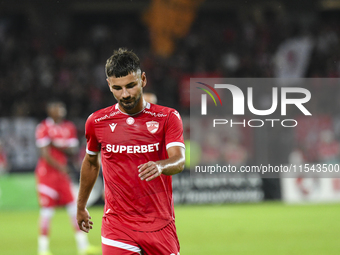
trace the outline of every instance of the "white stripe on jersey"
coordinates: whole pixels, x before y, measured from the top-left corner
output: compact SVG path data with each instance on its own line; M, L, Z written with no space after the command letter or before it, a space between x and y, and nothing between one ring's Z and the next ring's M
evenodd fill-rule
M87 154L92 155L96 155L100 152L97 152L91 151L86 148L86 150Z
M45 137L43 138L37 139L36 141L36 145L39 149L40 148L44 147L50 144L51 143L51 139L49 137Z
M57 199L59 196L58 192L55 190L46 185L42 184L39 184L38 187L38 192L39 192L48 196L53 199Z
M101 236L102 242L102 243L106 245L123 249L138 253L138 254L142 255L141 250L139 247L123 243L123 242L116 241L102 237Z
M170 142L172 143L168 143L166 146L166 150L167 149L174 146L179 146L184 148L185 150L185 145L183 143L179 142Z

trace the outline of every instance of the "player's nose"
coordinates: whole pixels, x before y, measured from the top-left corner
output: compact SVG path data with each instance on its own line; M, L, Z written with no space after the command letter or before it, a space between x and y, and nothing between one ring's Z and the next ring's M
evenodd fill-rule
M127 98L131 96L130 95L127 89L125 88L123 88L122 91L122 96L123 98Z

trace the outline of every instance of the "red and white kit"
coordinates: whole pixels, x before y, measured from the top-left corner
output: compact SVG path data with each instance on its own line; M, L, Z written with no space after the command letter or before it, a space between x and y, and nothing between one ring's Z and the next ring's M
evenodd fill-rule
M103 220L102 237L104 255L106 246L117 247L123 252L118 254L130 254L139 253L141 248L146 254L179 254L179 246L174 223L174 211L172 193L172 176L162 175L149 182L140 180L137 166L152 161L156 161L168 158L167 149L173 146L179 146L184 147L182 121L178 112L170 108L148 103L141 112L131 115L121 112L117 104L93 113L88 119L86 123L87 153L91 155L101 152L102 164L105 187L105 211ZM172 247L151 250L142 244L143 237L151 246L159 230L159 236L171 231L174 241L168 245ZM120 234L126 228L125 235L131 236L130 240Z
M41 157L39 160L35 171L38 184L39 202L42 207L47 207L62 206L72 202L74 199L71 188L71 181L68 175L59 171L47 163L45 159ZM74 147L78 145L77 133L76 128L72 122L68 121L64 121L57 124L51 118L47 118L38 125L36 131L36 143L37 147L41 148L51 144L49 148L51 156L62 165L67 165L67 155L60 148L65 148Z

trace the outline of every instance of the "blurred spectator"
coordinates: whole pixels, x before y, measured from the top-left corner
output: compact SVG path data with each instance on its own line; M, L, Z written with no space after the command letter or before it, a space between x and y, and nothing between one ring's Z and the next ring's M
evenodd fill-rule
M246 165L248 157L248 154L246 148L240 144L239 138L236 136L231 136L225 144L224 142L223 151L223 157L225 162L233 166L239 167L243 165Z
M326 129L328 130L323 130L320 134L320 140L318 146L318 158L319 162L323 163L332 164L339 163L340 149L340 145L338 141L336 141L334 134L332 130Z
M206 136L204 136L202 146L201 144L202 150L202 154L201 162L205 165L212 165L221 162L221 156L222 156L220 151L221 143L219 136L220 135L216 133L212 133L208 132Z
M300 148L297 147L293 149L293 150L289 155L288 159L288 163L292 164L296 166L302 165L306 162L305 161L304 157L303 152Z

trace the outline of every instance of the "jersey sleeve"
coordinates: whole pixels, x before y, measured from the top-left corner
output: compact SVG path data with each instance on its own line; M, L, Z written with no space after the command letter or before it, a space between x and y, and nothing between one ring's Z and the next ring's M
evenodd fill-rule
M185 148L183 136L183 127L182 120L179 113L175 110L172 110L169 115L165 135L165 139L166 149L167 149L174 146L179 146Z
M36 146L39 148L45 147L51 143L51 139L48 133L48 131L47 126L43 123L41 123L37 126L35 134L36 138Z
M90 115L86 122L85 127L85 136L87 141L87 145L86 152L91 155L95 155L99 153L100 149L100 144L97 139L95 132L94 122L93 115Z

